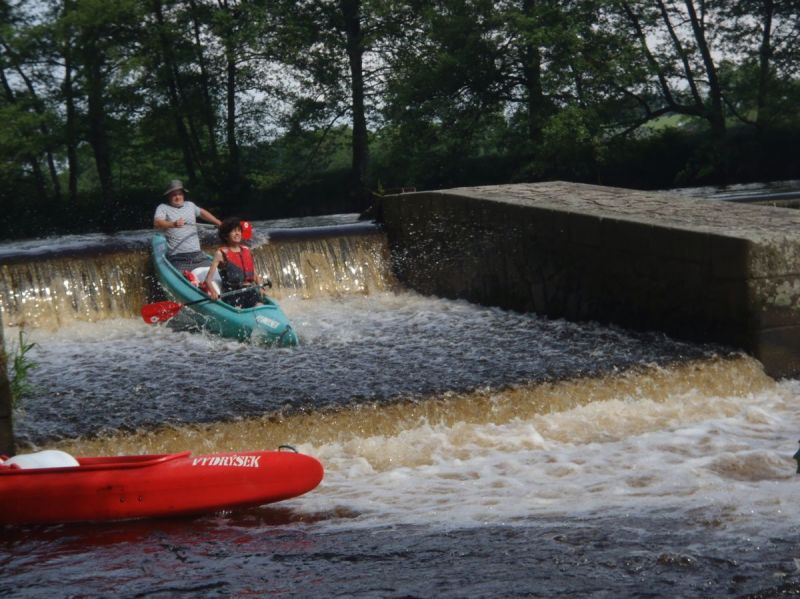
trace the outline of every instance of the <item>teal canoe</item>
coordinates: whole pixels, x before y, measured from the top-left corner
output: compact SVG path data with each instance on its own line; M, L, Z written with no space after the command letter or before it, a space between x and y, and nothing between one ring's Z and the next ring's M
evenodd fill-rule
M298 344L298 338L288 319L278 304L270 298L263 298L264 304L250 308L237 308L222 301L205 301L183 308L179 315L184 323L224 337L261 343L268 345L293 346ZM166 259L167 242L164 236L156 233L152 240L152 251L154 267L158 279L167 295L171 300L184 304L210 297L193 284Z

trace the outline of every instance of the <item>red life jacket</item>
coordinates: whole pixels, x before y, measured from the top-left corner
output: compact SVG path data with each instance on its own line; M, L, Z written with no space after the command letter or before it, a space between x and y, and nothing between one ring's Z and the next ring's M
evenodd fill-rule
M255 281L255 272L252 254L247 246L240 246L240 252L234 252L225 246L220 248L223 258L223 263L219 266L219 271L222 282L223 292L239 289Z

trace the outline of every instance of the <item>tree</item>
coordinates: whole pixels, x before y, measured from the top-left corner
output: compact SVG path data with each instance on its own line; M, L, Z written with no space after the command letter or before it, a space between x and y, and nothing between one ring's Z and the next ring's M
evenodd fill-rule
M162 0L151 0L151 11L155 18L156 32L156 44L158 49L155 53L156 57L152 66L157 75L160 90L165 90L173 117L185 168L191 186L198 180L196 167L197 155L200 150L196 141L193 145L186 122L190 114L187 109L182 88L180 66L174 50L176 46L174 40L183 38L177 28L165 18L164 6ZM191 118L189 122L191 127Z
M593 140L603 132L600 117L627 107L631 100L619 95L608 82L620 72L620 59L614 59L614 50L620 55L628 42L595 26L601 18L597 3L578 0L505 0L497 3L478 0L441 0L423 5L414 14L413 25L397 33L397 50L389 57L390 70L386 111L388 120L400 130L395 147L413 147L421 162L447 164L490 156L505 156L509 161L528 163L515 174L500 171L497 176L514 177L542 176L559 168L563 157L560 147L570 129L587 133L570 137L582 159L592 162ZM433 151L439 155L437 161L423 158Z
M718 68L712 57L712 43L716 36L715 21L706 11L706 4L699 13L693 1L657 0L653 3L622 0L612 5L612 10L619 9L634 39L638 41L642 60L646 63L649 80L627 90L637 99L642 111L638 125L667 114L681 114L706 119L716 140L724 137L726 127L723 94L718 75Z
M350 72L351 89L352 139L352 169L351 194L357 199L366 199L368 193L366 185L366 174L368 162L368 144L367 125L365 109L365 89L363 60L365 51L362 27L362 0L339 0L339 8L341 15L341 27L345 33L346 39L346 50Z
M50 72L41 66L48 63L48 47L42 39L49 35L49 26L36 21L29 15L13 11L11 5L5 4L2 11L2 24L0 28L0 80L4 99L8 106L14 108L17 115L11 122L26 127L31 126L30 132L19 130L15 131L24 140L21 144L25 149L25 160L29 163L41 197L59 199L61 193L55 158L55 136L51 129L54 119L48 99L41 94L46 93ZM49 176L46 180L40 164L43 157ZM19 140L13 140L13 144L19 144ZM12 85L11 78L15 81L17 85Z
M722 17L721 38L722 46L726 56L737 57L737 61L729 58L724 62L723 83L727 91L726 100L731 111L742 121L753 125L761 132L772 127L791 122L796 111L797 98L796 83L800 53L797 42L798 34L796 25L800 19L800 2L793 0L777 2L773 0L744 0L732 4L717 0L716 4Z
M137 51L139 28L143 20L139 4L133 0L83 0L75 3L66 2L60 15L61 46L65 66L65 98L75 111L74 102L79 95L85 102L85 124L86 138L92 149L98 182L104 206L111 210L115 196L113 168L114 163L112 138L114 98L127 96L131 81L128 77L128 63Z
M55 51L63 57L63 78L60 91L63 99L65 109L64 122L64 142L66 149L68 185L69 202L74 205L77 201L78 193L79 161L77 149L79 144L78 123L78 117L76 105L76 90L74 84L74 45L75 35L71 22L70 13L75 10L75 0L64 0L61 8L64 19L56 24L56 32L54 41Z
M377 114L375 109L383 86L381 74L384 63L380 50L388 28L393 27L392 12L388 3L377 0L308 0L301 2L288 0L281 2L275 16L279 34L276 44L277 58L290 69L292 86L284 90L285 96L292 104L293 110L286 123L290 135L310 126L321 132L333 132L347 117L351 131L351 169L350 194L358 206L366 207L368 199L369 138L368 125Z

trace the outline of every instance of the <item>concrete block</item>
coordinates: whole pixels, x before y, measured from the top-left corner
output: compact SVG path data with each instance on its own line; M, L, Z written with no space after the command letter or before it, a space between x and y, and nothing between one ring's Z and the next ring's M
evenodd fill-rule
M800 356L800 345L790 338L800 324L800 212L788 210L681 197L673 194L559 182L475 187L383 197L379 209L390 242L396 274L401 281L418 291L503 307L577 319L589 318L638 328L659 329L684 338L733 344L761 359L768 373L778 376L793 373Z

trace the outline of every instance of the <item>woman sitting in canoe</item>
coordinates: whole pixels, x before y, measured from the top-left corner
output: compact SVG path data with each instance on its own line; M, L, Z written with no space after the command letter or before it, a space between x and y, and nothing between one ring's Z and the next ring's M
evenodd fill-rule
M208 288L208 292L212 299L217 300L221 294L240 289L247 289L239 293L232 294L222 299L227 303L240 308L249 308L261 304L260 299L266 293L261 287L261 279L255 271L252 253L249 248L241 244L242 236L242 231L240 219L232 217L226 219L220 224L218 233L223 244L215 253L205 281ZM222 283L222 291L218 290L213 282L214 276L218 270Z

